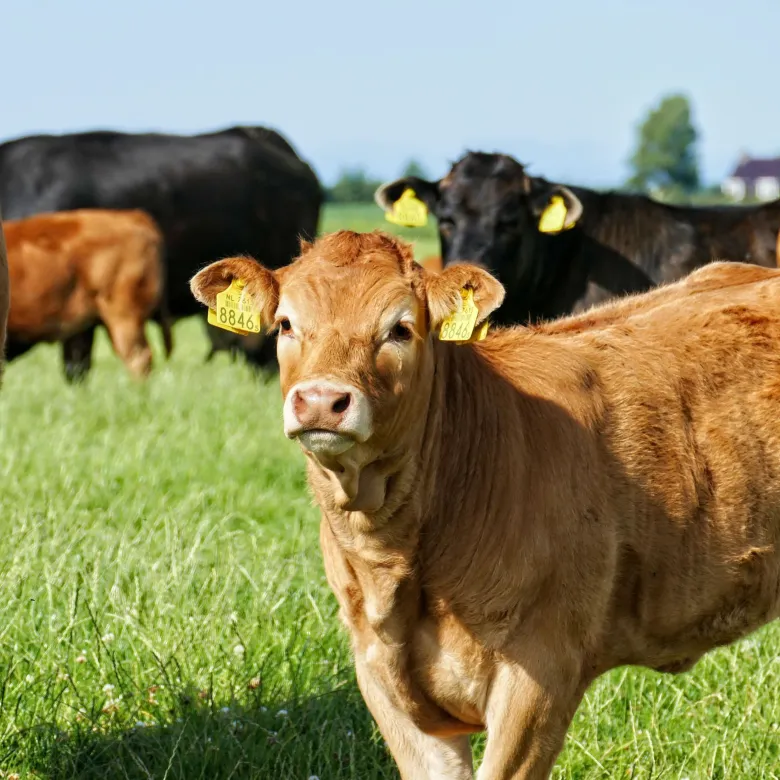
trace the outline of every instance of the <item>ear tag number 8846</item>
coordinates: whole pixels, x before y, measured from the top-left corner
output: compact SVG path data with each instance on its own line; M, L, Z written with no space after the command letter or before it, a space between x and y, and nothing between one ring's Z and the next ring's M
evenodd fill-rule
M217 294L215 309L209 309L207 321L217 327L242 335L261 332L260 319L254 308L251 297L244 292L245 282L238 279L233 279L229 287Z
M462 299L462 306L443 321L439 333L439 339L443 341L466 342L470 340L478 317L478 309L474 302L472 289L468 288L460 291ZM484 333L480 333L480 337L484 338Z

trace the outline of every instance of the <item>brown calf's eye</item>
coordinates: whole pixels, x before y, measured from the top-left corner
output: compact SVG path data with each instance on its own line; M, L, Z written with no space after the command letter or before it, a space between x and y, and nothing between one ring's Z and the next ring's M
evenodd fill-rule
M389 336L392 341L409 341L412 337L412 331L410 327L403 323L399 322L391 329Z
M279 333L282 335L289 335L292 330L290 322L288 318L283 318L278 322Z

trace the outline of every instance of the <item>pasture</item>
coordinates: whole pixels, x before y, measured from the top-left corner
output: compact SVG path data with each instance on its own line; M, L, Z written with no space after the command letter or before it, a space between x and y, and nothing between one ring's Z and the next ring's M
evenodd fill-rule
M152 333L156 367L145 386L130 380L101 332L93 372L84 387L67 387L62 377L59 348L43 345L9 366L0 399L0 773L0 777L99 778L319 780L393 778L398 776L356 688L346 641L322 569L318 543L318 516L307 493L302 457L281 431L281 400L275 376L258 381L246 367L221 355L207 365L204 325L192 319L176 325L174 358L164 363L158 331ZM556 770L555 778L780 779L780 625L772 625L738 644L709 655L690 673L675 678L637 669L620 669L601 679L588 694L577 715ZM322 229L386 227L377 207L328 207ZM423 231L398 231L415 240L418 258L438 252L432 224Z

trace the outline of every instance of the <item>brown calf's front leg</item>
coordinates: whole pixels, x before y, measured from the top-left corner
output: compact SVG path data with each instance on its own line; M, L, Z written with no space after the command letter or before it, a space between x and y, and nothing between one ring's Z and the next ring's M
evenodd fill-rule
M547 780L564 743L566 733L587 685L581 680L577 664L561 662L554 654L542 648L537 648L532 663L505 662L497 672L489 693L486 715L488 738L483 761L477 773L477 780Z
M356 658L356 670L359 687L368 708L375 720L398 767L402 780L473 780L473 766L469 737L465 735L447 738L436 737L426 734L418 728L407 714L395 707L374 676L365 659Z

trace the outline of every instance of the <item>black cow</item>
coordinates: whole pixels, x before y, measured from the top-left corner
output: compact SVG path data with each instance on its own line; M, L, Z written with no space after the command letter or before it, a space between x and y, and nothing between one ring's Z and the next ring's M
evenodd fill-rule
M234 127L222 131L192 136L161 134L130 134L107 131L26 137L0 145L0 202L6 219L17 219L41 212L86 208L143 209L153 216L162 229L166 245L166 283L168 308L173 319L203 313L189 292L189 279L203 266L222 256L249 253L275 268L287 263L298 252L299 236L315 237L324 193L314 172L279 133L263 127ZM90 368L94 329L62 342L67 376L70 380L82 378ZM255 339L225 338L208 327L213 349L234 348L239 341L250 361L265 363L274 353Z
M662 204L640 195L596 191L566 186L528 175L521 164L507 155L470 152L453 165L446 177L434 183L410 176L384 185L376 191L376 202L387 212L407 188L411 188L438 220L442 259L444 265L463 259L481 264L499 277L507 290L506 301L493 317L500 323L514 323L554 318L584 308L612 296L646 290L656 284L674 280L715 259L752 262L769 267L775 266L780 226L780 200L760 206L692 208ZM557 195L564 220L555 233L541 232L540 219Z

